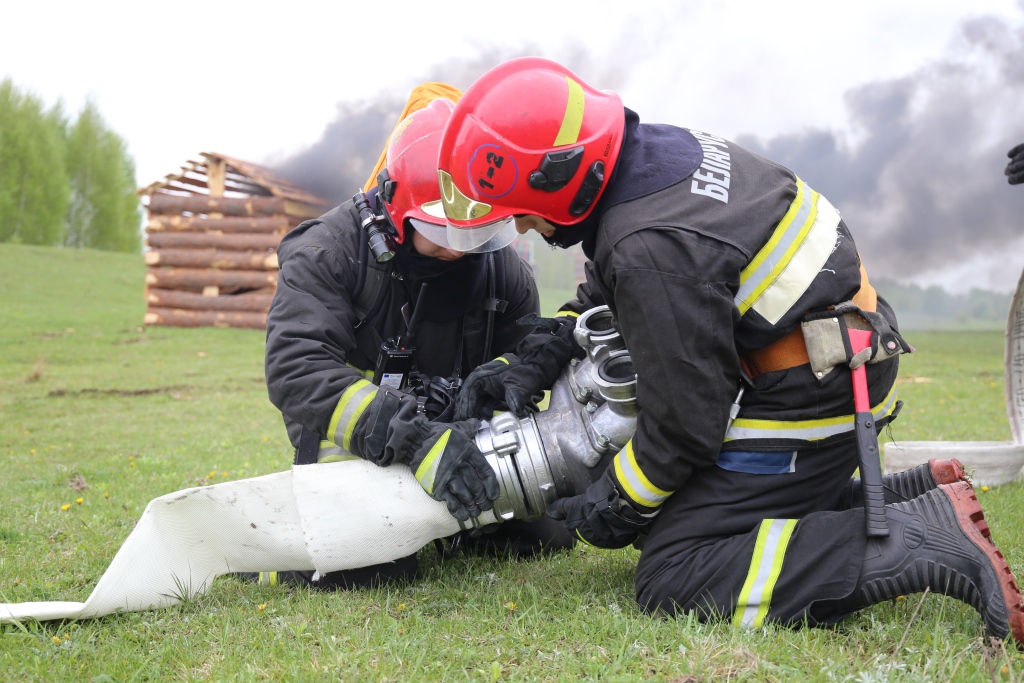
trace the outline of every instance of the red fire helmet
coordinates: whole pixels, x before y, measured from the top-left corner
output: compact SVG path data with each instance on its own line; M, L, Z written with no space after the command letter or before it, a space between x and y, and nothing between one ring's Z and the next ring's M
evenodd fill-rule
M446 222L440 200L440 193L436 177L437 156L443 130L455 106L451 99L437 98L425 107L410 114L398 124L388 143L384 171L378 177L378 188L386 210L397 232L396 242L404 243L407 219L415 230L434 243L447 248Z
M446 126L439 153L438 172L443 207L448 223L448 242L459 251L485 250L517 215L526 214L539 216L554 224L570 225L582 221L594 207L618 158L623 139L625 116L621 100L615 93L596 90L560 64L542 58L528 57L508 61L487 72L466 91Z

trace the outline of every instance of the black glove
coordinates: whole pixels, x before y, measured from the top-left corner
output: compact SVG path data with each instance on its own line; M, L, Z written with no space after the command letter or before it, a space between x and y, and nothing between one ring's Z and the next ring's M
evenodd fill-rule
M557 520L562 520L569 531L585 542L596 547L611 549L623 548L633 543L650 524L657 512L650 515L644 515L635 510L627 501L623 500L615 486L609 469L581 495L557 500L548 507L547 514Z
M1008 177L1009 184L1014 185L1024 183L1024 142L1013 148L1007 153L1011 160L1005 169L1005 173Z
M466 378L460 393L456 410L456 419L479 418L490 418L494 410L503 402L518 416L524 416L531 399L537 393L552 386L562 369L574 355L582 357L582 351L573 338L574 320L570 318L545 319L532 315L519 319L519 324L537 325L537 330L523 339L515 354L507 354L478 367Z
M475 444L472 438L479 426L479 420L469 420L455 423L427 423L429 427L425 436L415 450L408 464L422 487L434 499L446 502L449 512L460 521L479 516L484 511L491 509L500 492L495 473Z

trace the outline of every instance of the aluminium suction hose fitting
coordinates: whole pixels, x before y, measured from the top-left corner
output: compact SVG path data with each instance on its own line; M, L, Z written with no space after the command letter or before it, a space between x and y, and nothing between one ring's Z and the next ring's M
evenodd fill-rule
M614 455L632 437L636 427L636 378L632 362L619 334L612 325L612 316L606 305L580 315L575 336L587 352L587 357L580 362L568 365L551 388L548 409L521 419L510 412L501 413L482 425L474 441L497 475L501 494L494 504L494 515L500 520L535 520L544 515L549 504L558 499L580 494L602 474Z

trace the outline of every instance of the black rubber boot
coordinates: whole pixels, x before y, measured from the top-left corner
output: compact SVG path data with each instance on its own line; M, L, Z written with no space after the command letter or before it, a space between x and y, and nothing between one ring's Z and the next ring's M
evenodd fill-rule
M990 539L990 532L980 505L968 481L939 486L912 500L887 506L886 511L890 532L887 538L867 540L866 556L852 600L860 608L902 595L928 590L958 599L972 606L981 614L988 634L1002 641L1011 634L1018 646L1024 650L1024 599L1002 554Z
M943 484L950 484L960 481L966 481L966 472L958 459L937 459L933 458L926 463L898 473L882 475L884 499L887 505L913 499ZM863 505L863 500L860 479L852 479L846 497L848 502L845 507L859 507Z

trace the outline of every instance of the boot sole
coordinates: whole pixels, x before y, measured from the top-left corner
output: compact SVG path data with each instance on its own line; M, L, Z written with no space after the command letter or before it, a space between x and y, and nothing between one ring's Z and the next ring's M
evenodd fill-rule
M928 462L932 478L937 486L944 484L952 484L959 481L967 481L966 472L961 462L957 459L942 459L932 458Z
M987 556L995 571L999 580L1007 612L1009 629L1018 648L1024 650L1024 601L1017 583L1003 555L991 539L991 531L984 517L983 511L970 483L965 481L958 481L952 484L943 484L938 487L949 499L953 506L960 527L970 540ZM954 461L962 469L959 461Z

